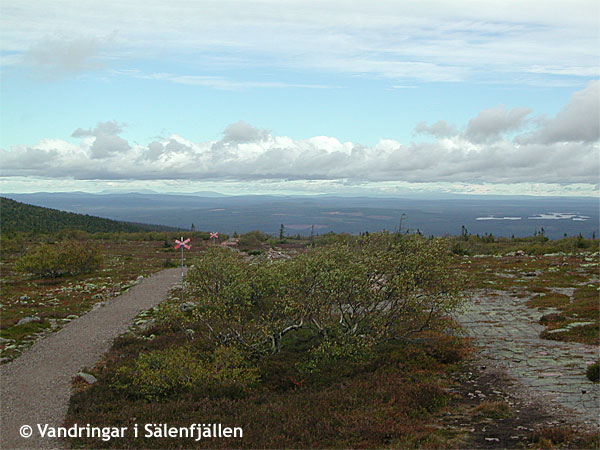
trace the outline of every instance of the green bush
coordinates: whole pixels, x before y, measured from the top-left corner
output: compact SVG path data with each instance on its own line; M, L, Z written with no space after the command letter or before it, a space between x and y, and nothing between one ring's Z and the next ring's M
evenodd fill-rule
M173 302L163 302L158 307L155 318L156 318L156 326L164 332L175 332L184 330L188 328L193 320L191 313L187 313L182 310L179 303Z
M219 347L205 360L201 359L188 348L183 346L145 353L141 353L132 365L119 367L111 384L113 388L127 395L134 397L141 397L151 401L164 399L173 395L192 390L207 393L213 390L234 389L243 390L255 385L258 381L258 370L248 365L243 356L238 350L232 347Z
M368 357L373 346L386 341L403 338L435 326L439 319L459 305L463 298L464 279L451 268L451 251L446 241L439 239L429 240L416 236L395 241L387 234L373 235L350 243L338 243L313 249L288 260L274 261L258 258L247 263L241 255L219 248L212 248L202 254L187 275L191 293L203 305L196 317L207 337L217 345L233 345L261 356L280 352L284 336L300 329L307 331L316 339L316 348L311 351L315 367L328 357L360 361Z
M598 361L588 367L586 374L588 379L593 382L599 382L600 378L600 360Z
M271 237L270 235L263 233L259 231L251 231L239 237L238 246L243 249L261 247L263 242L267 242Z
M25 243L25 239L20 235L13 233L3 233L0 237L0 251L4 254L14 254L23 252Z
M21 259L16 262L15 269L20 272L29 273L44 278L54 278L69 275L74 275L90 273L100 268L103 262L103 256L98 246L90 243L80 243L76 241L65 241L54 245L42 243L32 250L27 252Z

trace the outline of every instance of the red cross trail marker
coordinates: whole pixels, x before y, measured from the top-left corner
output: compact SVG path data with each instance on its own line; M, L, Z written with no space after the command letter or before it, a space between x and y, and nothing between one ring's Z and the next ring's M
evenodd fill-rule
M181 277L181 301L183 304L184 296L184 264L183 249L190 249L192 245L186 245L190 242L190 238L186 239L185 241L183 237L181 237L181 240L175 240L176 244L174 248L176 249L181 248L181 270L182 268Z
M181 240L182 239L181 241L177 240L174 241L176 242L175 249L179 248L183 246L186 249L190 249L191 247L191 246L186 244L190 242L190 240L189 238L184 241L182 236Z
M218 232L211 232L210 235L209 239L211 239L213 240L213 244L215 243L218 238Z

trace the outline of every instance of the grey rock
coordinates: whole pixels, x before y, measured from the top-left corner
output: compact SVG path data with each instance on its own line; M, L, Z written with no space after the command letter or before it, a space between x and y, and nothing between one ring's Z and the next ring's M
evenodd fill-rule
M20 299L21 301L25 301L29 299L28 295L24 294L26 295L21 296Z
M180 305L180 309L183 313L192 309L196 306L195 303L191 302L186 302Z
M21 325L26 324L30 322L41 322L41 318L38 316L29 316L22 318L17 324L17 325Z
M105 306L106 303L102 301L95 303L92 307L92 311L96 310L104 306Z
M82 372L78 372L77 375L82 378L89 384L93 384L97 382L97 378L92 375L87 373Z
M570 329L573 328L584 326L594 325L596 323L594 322L574 322L569 324L568 324L566 328Z
M156 324L156 320L154 319L149 319L149 320L142 322L139 323L139 329L142 331L144 331L152 327Z

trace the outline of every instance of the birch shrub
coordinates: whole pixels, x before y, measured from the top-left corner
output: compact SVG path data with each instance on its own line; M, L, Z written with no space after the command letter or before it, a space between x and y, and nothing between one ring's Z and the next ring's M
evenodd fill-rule
M90 273L100 268L103 262L103 256L98 246L89 242L81 243L77 241L71 240L61 242L57 244L47 244L43 243L27 251L25 255L18 260L15 265L15 270L26 273L30 273L41 278L55 278L68 275L76 275Z
M279 352L285 335L300 329L308 331L314 340L308 368L319 366L318 360L344 357L355 360L368 358L375 346L392 340L403 339L437 326L443 316L455 309L462 302L464 279L451 269L451 251L445 239L425 239L419 236L399 238L388 234L376 234L366 237L316 248L288 260L269 261L265 258L255 258L248 262L240 255L225 249L211 248L197 260L187 277L199 306L195 318L208 338L216 345L234 346L247 354L266 355Z

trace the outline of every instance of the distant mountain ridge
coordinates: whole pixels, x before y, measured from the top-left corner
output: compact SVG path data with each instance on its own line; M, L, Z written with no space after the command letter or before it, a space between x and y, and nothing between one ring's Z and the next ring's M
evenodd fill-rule
M0 197L0 227L3 232L17 231L28 232L53 232L65 229L76 229L89 232L132 232L177 230L179 228L157 225L141 224L130 222L120 221L88 215L69 212L26 204L4 197Z
M249 195L210 197L191 195L157 193L153 194L130 193L100 194L63 192L23 194L12 193L0 194L11 199L48 208L93 215L131 223L162 224L188 230L194 224L195 229L229 233L256 230L277 236L283 223L286 234L309 234L314 224L314 233L322 234L330 231L356 234L366 231L372 232L384 229L395 232L401 225L402 231L421 232L427 236L460 235L463 226L472 234L516 237L529 236L543 228L546 235L551 239L581 234L587 238L600 235L600 210L597 198L524 197L485 197L479 196L441 199L366 197Z

